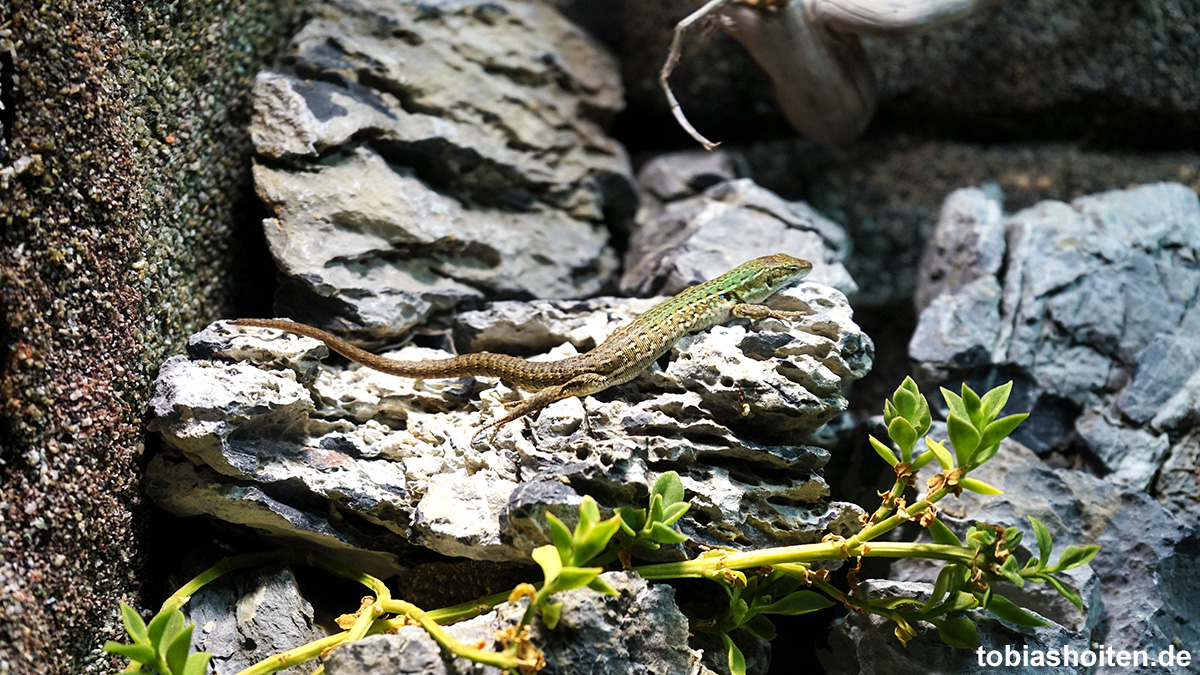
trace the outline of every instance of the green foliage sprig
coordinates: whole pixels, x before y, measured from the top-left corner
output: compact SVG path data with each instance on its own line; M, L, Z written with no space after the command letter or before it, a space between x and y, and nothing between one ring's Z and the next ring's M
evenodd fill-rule
M712 619L692 622L692 630L715 635L727 651L729 667L733 673L745 673L745 658L729 634L741 628L760 640L773 640L776 635L775 627L768 615L795 616L825 609L837 604L824 594L798 588L809 581L803 570L798 574L794 571L777 569L768 573L747 577L740 572L730 571L718 577L730 601L723 612Z
M554 544L536 548L531 555L543 571L544 579L541 589L537 592L526 613L528 618L535 609L541 609L544 622L551 629L555 628L561 615L561 603L548 600L553 594L586 586L601 593L614 596L619 594L599 576L604 571L602 566L583 567L604 550L622 524L620 515L601 521L598 504L589 496L585 496L579 508L578 523L573 532L552 513L546 513Z
M1011 382L979 396L964 384L961 395L942 389L949 410L947 431L949 445L926 436L932 424L929 404L911 379L907 377L884 407L884 419L893 448L873 436L868 440L875 451L893 470L896 480L875 512L863 518L861 529L848 539L829 534L822 543L751 551L723 552L683 562L635 567L647 579L694 577L729 580L736 570L788 571L802 576L813 588L852 609L883 616L896 623L895 636L906 644L916 633L916 622L932 623L946 644L972 649L979 644L975 626L965 611L983 609L1005 620L1024 625L1043 625L1040 620L993 591L993 583L1010 582L1023 586L1026 581L1046 582L1078 606L1079 598L1054 574L1085 563L1095 556L1099 547L1068 547L1052 567L1038 562L1049 558L1051 544L1048 531L1039 523L1033 527L1039 542L1039 558L1020 566L1013 552L1022 539L1017 529L980 523L969 530L963 543L937 516L937 502L966 490L985 495L1000 494L1000 489L968 475L995 456L1002 442L1028 415L999 416L1011 393ZM921 558L945 561L930 598L923 602L913 598L868 599L838 590L813 563L866 557ZM882 536L909 520L926 527L934 543L880 541ZM918 472L935 463L939 471L926 479L926 492L910 505L904 498L906 491L916 486ZM743 614L733 593L729 610L714 620L716 626L726 626ZM731 671L736 675L744 672L744 661L731 641L725 640Z
M624 537L620 545L620 550L627 550L637 546L656 551L662 544L675 544L687 541L687 537L672 527L691 507L684 499L685 494L683 486L676 472L671 471L661 475L652 486L648 508L635 510L627 506L619 507L615 510L621 520L621 527Z
M159 675L205 675L211 655L204 653L189 654L194 625L185 625L185 618L179 608L182 603L177 601L166 604L147 625L132 607L121 602L120 608L123 625L133 643L125 644L109 641L104 645L104 650L130 658L132 668L125 671L139 674L152 673Z
M884 406L884 420L892 447L871 436L870 445L895 473L895 481L874 513L863 515L860 529L849 538L830 533L819 543L744 551L709 548L690 560L631 567L646 579L704 578L720 584L725 601L716 615L692 618L692 630L712 635L724 645L732 674L745 675L745 658L730 636L739 629L766 641L776 634L770 615L798 615L842 604L856 611L880 615L894 622L896 638L907 644L921 621L934 626L945 644L974 650L979 638L968 610L984 610L1003 620L1023 626L1039 626L1045 623L993 590L996 584L1046 583L1081 609L1081 599L1057 574L1090 562L1100 547L1067 545L1051 565L1053 544L1048 528L1031 516L1029 520L1039 553L1021 564L1015 554L1024 534L1015 527L978 522L959 539L938 517L938 501L966 490L985 495L1000 494L997 488L968 475L996 456L1002 442L1027 416L1022 414L999 417L1011 390L1011 382L979 396L964 384L959 394L941 389L948 408L946 442L927 436L933 422L928 402L908 377ZM266 659L237 675L265 675L315 658L332 648L407 624L418 624L449 653L515 674L530 675L546 663L530 639L529 625L539 614L548 630L558 625L564 607L554 595L585 586L613 596L617 592L599 575L615 561L629 568L634 548L654 549L688 540L674 526L689 508L682 482L672 471L654 481L646 508L620 507L606 520L592 497L583 497L574 529L547 513L550 544L536 548L531 555L543 572L543 582L431 612L392 597L382 581L322 556L293 552L245 555L224 560L180 589L147 626L133 610L122 604L122 617L132 644L107 643L105 649L133 660L126 672L165 675L202 675L208 663L208 654L187 654L191 633L179 609L189 596L211 580L238 568L284 562L315 565L365 585L374 593L355 613L341 618L345 631ZM918 558L943 561L929 598L863 598L856 593L858 562L865 557ZM491 650L459 643L440 626L488 611L498 603L528 601L520 622L499 633L500 649ZM926 528L933 543L885 541L880 537L910 520ZM849 572L850 593L829 582L829 572L820 563L855 560ZM924 494L910 504L905 493L916 487L918 474L931 465L938 470L926 479Z

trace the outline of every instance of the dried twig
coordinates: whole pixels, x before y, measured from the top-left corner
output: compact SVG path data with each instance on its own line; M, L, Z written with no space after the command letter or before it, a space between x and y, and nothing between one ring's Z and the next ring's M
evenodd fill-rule
M695 23L713 13L735 0L710 0L709 2L676 24L668 56L660 72L659 82L670 105L671 111L677 121L686 132L707 150L712 151L720 144L710 141L697 131L687 119L668 82L670 76L681 58L683 34Z

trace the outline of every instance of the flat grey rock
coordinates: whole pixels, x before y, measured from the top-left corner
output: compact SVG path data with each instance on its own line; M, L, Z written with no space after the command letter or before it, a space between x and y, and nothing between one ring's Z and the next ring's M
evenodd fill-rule
M388 577L404 570L403 556L410 548L401 540L381 538L372 528L341 518L333 508L323 513L297 505L297 494L284 483L281 490L264 481L264 485L243 485L204 466L198 466L187 459L159 454L151 460L146 470L145 491L158 505L174 515L182 517L208 517L223 523L240 525L282 546L320 550L358 568L380 577Z
M1167 433L1153 434L1142 428L1129 428L1111 420L1101 412L1092 410L1079 417L1075 423L1075 429L1082 439L1112 473L1107 476L1109 480L1123 483L1142 490L1149 490L1153 480L1168 453L1170 442Z
M939 226L925 246L919 268L923 280L918 286L915 301L918 310L924 310L937 295L959 293L978 280L994 280L1004 262L1005 247L1004 229L1000 226L1004 215L998 196L978 188L964 188L953 192L944 200Z
M1200 204L1195 193L1182 185L1163 183L1081 197L1070 204L1048 201L1002 219L986 195L976 190L960 191L948 198L926 257L931 270L921 279L917 297L925 304L909 352L926 383L952 383L965 379L984 389L1010 379L1016 381L1010 408L1033 413L1014 436L1040 453L1078 440L1112 472L1111 479L1149 490L1168 453L1193 427L1200 368L1200 302ZM1179 512L1182 517L1197 523L1196 504Z
M856 526L857 507L830 501L821 470L830 457L819 428L847 407L841 390L869 370L874 347L853 322L845 297L829 287L809 283L775 296L781 308L807 302L817 313L791 325L774 319L721 326L681 339L663 362L628 383L584 400L560 400L533 418L505 425L492 443L485 435L471 442L479 426L504 414L502 404L518 394L490 378L412 380L361 368L324 364L314 372L308 361L324 347L306 337L216 323L192 338L189 357L177 356L163 365L152 403L155 429L176 454L156 459L148 469L148 491L164 508L183 515L208 515L312 546L355 551L375 569L397 566L396 556L416 545L443 555L481 560L526 560L531 549L546 542L544 511L572 519L581 494L590 494L607 507L644 504L650 484L665 470L679 471L696 507L680 524L697 542L727 545L782 545L820 540L825 530L844 531ZM617 326L655 303L651 300L596 299L584 302L497 303L493 311L464 314L456 332L469 349L539 349L536 359L558 358L592 348ZM445 357L433 349L409 347L390 354L403 359Z
M1195 502L1200 491L1200 473L1196 469L1200 464L1200 430L1194 430L1171 446L1154 483L1154 495L1181 520L1193 527L1197 527L1196 508Z
M638 187L646 192L645 197L654 202L667 202L697 195L716 183L743 178L746 168L739 154L719 149L714 151L696 150L668 153L650 158L639 170L637 176Z
M359 338L379 343L465 301L491 297L576 297L597 293L616 270L616 258L608 244L608 227L621 227L635 210L635 197L626 154L603 130L624 103L615 61L596 43L543 3L466 1L432 5L415 1L348 0L315 5L288 50L289 72L261 73L254 90L255 187L272 214L263 222L268 244L284 276L276 306L285 314L328 327L353 330Z
M848 295L858 289L842 263L850 243L841 227L802 202L789 201L747 179L720 181L697 195L681 192L682 198L643 208L632 236L620 288L623 293L631 295L674 294L688 286L714 277L747 260L763 255L783 252L812 261L815 268L808 279L837 288ZM654 174L642 173L642 179L650 192L657 189L652 181Z

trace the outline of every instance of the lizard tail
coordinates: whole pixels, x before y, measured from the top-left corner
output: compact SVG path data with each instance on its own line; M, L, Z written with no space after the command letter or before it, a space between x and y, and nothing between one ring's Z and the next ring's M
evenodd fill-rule
M497 377L519 388L532 391L571 379L570 364L562 362L532 362L508 355L483 352L466 354L444 359L413 361L391 359L368 352L326 331L304 324L285 320L267 319L238 319L228 322L232 325L276 329L316 339L324 343L328 348L354 362L384 373L411 378L448 378L472 376L488 376Z

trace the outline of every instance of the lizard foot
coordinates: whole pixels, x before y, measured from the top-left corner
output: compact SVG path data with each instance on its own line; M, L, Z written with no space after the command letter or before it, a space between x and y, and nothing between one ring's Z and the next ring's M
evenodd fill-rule
M765 305L755 304L738 304L733 307L732 314L737 317L744 318L754 321L769 318L773 318L785 321L792 318L808 316L816 314L815 310L805 304L803 310L776 310Z

